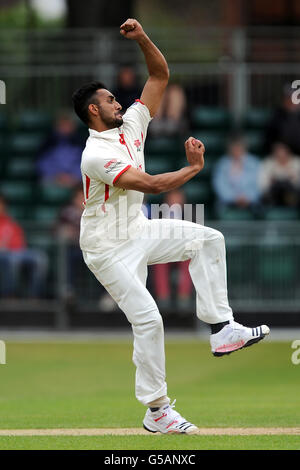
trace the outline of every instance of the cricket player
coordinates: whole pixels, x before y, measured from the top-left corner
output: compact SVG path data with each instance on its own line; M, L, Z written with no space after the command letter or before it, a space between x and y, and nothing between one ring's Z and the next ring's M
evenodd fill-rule
M146 219L141 209L144 193L158 194L180 187L201 171L204 165L204 144L191 136L185 143L186 166L180 170L163 174L151 175L145 171L144 148L148 125L158 108L169 79L169 72L165 58L145 33L140 23L134 19L129 19L120 26L120 32L125 38L137 41L144 55L149 75L141 95L123 115L116 97L99 82L92 82L84 85L73 94L74 109L79 117L89 128L89 137L82 155L81 167L85 199L85 208L81 221L80 243L85 263L123 311L132 326L134 341L133 360L136 366L136 397L147 409L143 423L144 427L151 432L192 434L197 432L197 427L185 419L175 410L168 397L165 376L165 358L163 322L156 303L146 288L147 265L181 261L190 259L189 270L197 295L196 307L198 318L211 326L210 340L212 352L215 356L221 356L251 345L263 339L270 331L266 324L255 328L247 328L235 322L227 297L226 265L224 237L219 231L184 220L168 219Z

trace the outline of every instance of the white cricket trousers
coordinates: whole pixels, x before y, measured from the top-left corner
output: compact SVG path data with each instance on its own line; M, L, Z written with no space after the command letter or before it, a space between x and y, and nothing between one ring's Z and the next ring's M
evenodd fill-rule
M147 265L181 261L190 259L189 270L196 292L196 307L198 319L211 324L227 321L233 318L232 311L228 303L227 293L226 258L224 236L218 231L192 222L170 219L146 219L135 239L128 239L116 248L109 249L104 253L83 252L84 261L99 281L105 288L125 314L132 327L134 338L133 361L136 367L136 398L145 405L167 394L167 386L165 380L165 359L163 322L156 303L150 293L146 288L147 270Z

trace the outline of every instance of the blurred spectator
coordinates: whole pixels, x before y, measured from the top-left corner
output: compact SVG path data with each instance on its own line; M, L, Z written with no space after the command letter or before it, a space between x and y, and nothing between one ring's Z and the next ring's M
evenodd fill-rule
M58 115L55 125L55 128L44 144L39 154L37 165L37 171L43 183L55 183L62 186L69 187L73 187L81 181L81 176L80 167L82 150L76 130L76 124L71 114L67 112L63 112Z
M79 246L80 222L83 209L84 196L83 193L82 186L74 188L74 191L71 203L62 208L61 212L60 212L56 230L59 237L66 242L66 279L67 282L65 296L70 297L74 295L76 289L75 284L76 278L78 278L78 268L84 264L83 262L82 253Z
M185 113L187 101L184 89L179 84L173 83L174 84L169 84L165 92L159 108L153 120L150 125L149 130L152 136L156 137L165 136L172 136L185 133L187 126L187 122Z
M4 196L0 195L0 250L1 282L0 289L2 297L15 297L19 293L21 277L24 268L26 269L27 289L27 297L34 298L40 297L43 293L45 285L48 264L48 260L46 254L38 250L29 248L27 246L23 230L19 224L8 215L7 206Z
M74 301L76 296L76 282L82 278L82 270L85 269L85 265L79 245L80 225L81 217L83 210L84 196L81 184L74 188L72 199L69 204L62 208L56 227L56 231L58 235L66 244L66 283L64 295L66 300L70 303ZM99 302L99 307L101 311L111 311L117 306L109 294L105 293L101 298Z
M140 98L141 93L141 89L138 85L135 70L130 66L123 66L119 71L117 81L117 85L113 92L117 100L122 106L124 113L127 108L133 104L136 99Z
M260 163L257 157L248 153L244 141L240 136L231 140L228 146L228 152L217 163L213 171L213 179L212 183L218 199L217 203L219 207L230 206L240 208L250 208L257 204L260 197L260 193L258 183L258 179Z
M171 270L177 270L176 294L177 292L176 304L177 310L182 314L184 314L191 311L191 298L193 287L189 271L189 260L186 261L163 264L157 264L152 266L152 273L153 287L155 292L155 296L160 308L167 309L171 307L171 298L174 298L171 287ZM170 218L177 219L182 218L183 214L183 209L185 201L185 196L183 190L177 189L166 194L164 201L170 207Z
M300 159L291 153L290 149L285 144L277 142L279 143L274 144L272 153L263 163L261 168L259 182L261 190L263 194L263 201L268 204L275 206L287 206L294 207L299 205L300 187Z
M287 84L284 88L283 93L282 105L277 109L275 111L266 129L265 142L265 153L271 153L274 142L281 142L286 144L290 148L292 153L300 156L300 106L292 102L292 94L295 90L291 88L291 84Z

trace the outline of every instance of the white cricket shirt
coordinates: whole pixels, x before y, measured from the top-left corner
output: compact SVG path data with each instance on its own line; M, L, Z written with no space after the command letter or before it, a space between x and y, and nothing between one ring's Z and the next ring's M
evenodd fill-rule
M80 244L81 249L85 251L98 252L117 245L136 232L146 219L142 211L144 193L132 190L124 190L113 185L117 180L130 166L145 172L144 153L144 145L148 127L151 117L148 109L139 99L127 110L123 117L123 125L117 128L101 132L89 129L90 136L87 140L82 156L81 167L85 200L85 209L81 217Z

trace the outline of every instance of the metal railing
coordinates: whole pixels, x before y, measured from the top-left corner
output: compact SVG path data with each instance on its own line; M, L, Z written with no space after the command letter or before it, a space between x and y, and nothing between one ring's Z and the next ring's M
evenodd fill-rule
M158 45L168 60L172 79L177 80L190 89L191 103L194 99L206 104L225 106L232 110L237 120L247 106L272 107L278 103L284 84L300 78L300 28L281 28L275 27L242 29L208 28L179 30L169 29L154 29L148 32L151 37ZM7 83L7 110L16 110L28 107L53 110L70 105L70 96L73 89L86 80L97 78L103 80L109 88L114 87L118 68L120 64L130 63L134 65L141 81L145 79L146 73L143 57L136 44L119 36L118 31L106 29L102 30L64 30L44 31L6 30L0 31L0 78Z
M300 313L300 222L269 222L261 221L215 222L211 221L206 224L221 231L225 236L227 252L228 288L230 303L235 312L241 313L262 312L277 314L284 312ZM20 299L11 303L7 300L0 300L0 311L15 310L27 312L33 308L42 313L52 309L55 315L55 323L58 328L65 328L68 324L68 316L66 304L68 289L68 245L62 240L49 235L49 230L37 224L27 224L26 231L32 246L46 252L49 258L50 264L47 282L46 296L32 306L29 300ZM102 287L90 272L83 262L79 262L76 271L73 288L76 293L77 312L95 312L100 314L99 299L104 292Z

